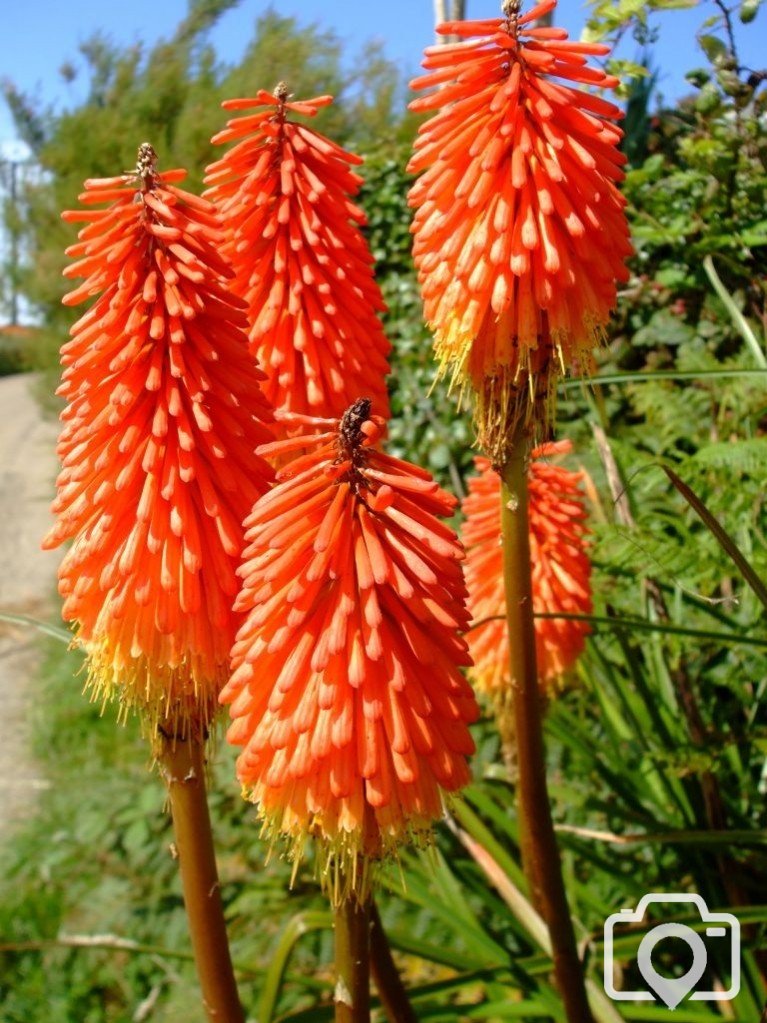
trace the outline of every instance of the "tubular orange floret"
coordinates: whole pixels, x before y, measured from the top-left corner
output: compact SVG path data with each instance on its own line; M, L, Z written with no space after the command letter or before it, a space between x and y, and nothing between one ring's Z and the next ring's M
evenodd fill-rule
M355 401L340 420L304 420L303 455L280 470L276 486L256 503L246 525L247 547L240 573L243 583L237 606L246 616L233 649L232 676L220 699L232 707L228 741L244 748L237 761L238 777L271 835L287 837L297 861L307 836L317 837L322 878L337 898L337 877L346 876L359 895L367 885L370 862L394 851L403 841L424 839L443 810L443 797L469 781L468 757L474 749L468 726L478 715L474 696L460 669L471 662L461 633L468 624L462 568L463 550L454 532L439 519L452 515L456 503L427 473L377 449L386 421L372 414L369 399ZM294 441L280 442L287 454Z
M212 140L217 143L237 142L224 157L207 168L208 197L218 205L227 230L224 251L235 272L233 286L248 304L251 350L268 376L264 391L276 409L339 416L359 393L369 393L383 414L389 408L385 385L390 348L378 315L385 307L373 274L373 260L360 229L365 223L364 213L352 202L363 180L350 169L363 161L307 126L289 119L291 113L311 117L333 100L329 95L292 103L283 82L271 94L261 90L255 98L231 100L223 105L233 110L253 109L257 112L233 119Z
M548 461L552 457L570 452L570 441L546 444L534 450L529 472L529 515L534 613L591 614L592 606L584 497L580 484L583 475ZM462 535L467 551L466 573L470 610L475 624L467 635L474 665L469 674L478 689L503 706L510 697L508 637L505 619L506 607L502 568L500 479L486 458L474 459L479 475L469 480L469 492L462 505L465 518ZM535 619L537 665L541 686L552 685L573 667L582 651L589 626L580 620Z
M242 522L254 500L268 489L274 473L254 450L271 438L270 413L260 388L263 377L248 353L244 311L226 290L227 269L217 251L221 230L214 207L174 186L182 172L157 173L155 152L144 143L135 172L118 178L86 181L87 203L111 205L82 215L86 223L69 252L78 259L64 274L86 280L63 300L69 305L100 296L71 329L71 339L62 349L63 378L58 393L67 400L58 448L62 464L53 510L58 520L44 541L47 548L72 540L58 572L64 619L75 623L77 641L87 652L89 686L94 699L120 698L123 713L137 705L154 721L171 719L204 730L216 711L218 693L228 674L228 658L238 619L231 609L237 589L236 571L243 545ZM79 220L77 211L66 211L65 221Z
M616 300L616 282L628 278L624 262L631 251L622 195L617 190L625 157L617 149L622 133L613 122L623 115L617 106L569 83L613 89L618 80L586 64L587 56L608 52L606 46L570 41L562 30L530 28L534 19L556 6L550 1L521 16L512 12L500 20L444 24L439 30L462 38L460 43L427 49L423 64L428 73L412 83L412 88L435 90L411 103L411 109L436 113L420 128L409 170L422 174L409 193L414 208L414 250L427 320L433 330L441 369L459 388L468 384L476 395L476 417L481 443L493 460L501 462L506 441L520 420L548 423L556 376L585 363L604 329Z

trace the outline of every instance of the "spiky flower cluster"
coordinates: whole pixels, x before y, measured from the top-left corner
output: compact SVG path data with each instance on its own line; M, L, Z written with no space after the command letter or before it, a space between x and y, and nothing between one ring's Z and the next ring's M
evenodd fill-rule
M246 524L247 539L238 609L247 615L233 650L233 675L222 695L234 718L227 739L244 748L237 762L238 776L271 833L289 836L297 853L308 835L317 835L328 881L336 869L364 884L357 867L425 832L442 813L443 793L455 791L469 780L467 757L475 748L467 726L478 714L473 694L460 669L470 663L462 633L468 622L461 564L464 552L453 531L439 519L452 515L456 503L424 470L377 450L384 420L370 414L370 401L360 399L339 420L290 417L288 423L305 434L261 448L261 454L286 456L293 449L305 452L280 470L276 487L257 502Z
M62 347L63 380L58 393L67 400L58 450L62 463L53 510L58 520L43 544L48 548L72 540L58 572L64 619L75 623L77 640L87 651L90 684L95 698L118 696L124 708L138 704L152 720L175 719L204 729L214 714L236 628L233 604L243 540L242 522L255 499L266 491L274 474L254 450L273 436L265 423L272 419L259 388L263 379L248 352L244 309L226 288L230 272L218 252L224 234L213 206L176 186L184 171L157 172L154 150L143 144L135 173L86 181L82 209L63 213L66 222L86 222L67 254L76 258L65 276L86 278L63 302L71 305L99 296L72 328L72 339Z
M616 300L616 281L626 280L625 257L631 253L623 199L617 188L625 158L617 147L623 132L612 123L623 115L616 105L573 84L612 89L619 81L587 63L588 56L608 53L603 44L570 41L564 29L533 26L536 19L556 6L556 0L547 0L520 17L511 4L507 18L445 23L437 30L460 38L461 42L427 48L423 65L429 72L412 83L413 88L434 90L411 104L412 110L438 112L420 128L409 170L422 174L409 194L414 208L414 252L427 320L435 333L435 349L443 370L459 387L468 384L475 394L480 443L493 460L500 461L516 425L533 421L545 433L554 382L569 366L581 367L600 337Z
M253 98L229 100L222 105L229 110L254 109L254 113L232 119L212 141L237 144L207 170L207 194L221 212L228 238L222 252L235 271L234 288L247 301L251 350L268 376L264 392L275 408L304 414L340 416L359 394L369 394L383 414L389 409L385 383L389 348L378 315L385 307L371 267L373 261L360 229L366 221L362 210L352 201L363 180L350 169L363 161L308 126L290 120L290 114L312 117L333 100L328 95L301 102L288 100L287 87L280 85L273 95L262 90Z
M529 529L532 570L533 606L534 613L588 615L593 611L590 580L591 566L588 554L586 513L581 485L582 476L550 460L572 450L569 440L543 445L533 451L528 477L529 497ZM467 636L474 665L469 674L478 689L496 699L508 700L511 686L501 538L501 480L486 458L474 459L479 474L469 480L469 492L462 504L465 519L461 534L467 550L466 574L473 625ZM574 666L582 651L589 626L585 621L554 617L535 619L536 657L541 686L552 685Z

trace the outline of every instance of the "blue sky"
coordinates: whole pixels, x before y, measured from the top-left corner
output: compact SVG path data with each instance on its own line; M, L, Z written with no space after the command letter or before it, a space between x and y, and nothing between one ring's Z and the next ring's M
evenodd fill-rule
M120 45L142 40L148 42L170 35L187 10L186 0L126 0L109 5L100 0L20 0L6 5L0 47L0 75L12 79L22 90L60 108L77 100L81 93L77 83L67 86L57 72L66 59L77 63L77 45L99 28ZM383 39L388 55L410 73L417 68L423 46L432 42L433 0L385 0L377 3L355 0L272 0L271 6L280 13L333 28L354 52L369 38ZM667 12L660 21L661 38L654 57L661 70L661 91L669 98L687 92L683 72L703 63L694 35L705 15L717 12L710 0L697 9ZM221 61L238 61L258 15L270 5L262 0L241 0L240 5L225 15L211 36ZM746 65L762 67L767 41L767 17L764 10L748 28L737 23L741 58ZM556 15L557 24L567 28L574 37L581 33L587 10L584 0L561 0ZM467 0L468 17L491 17L499 10L499 0ZM14 137L14 131L9 114L0 101L0 144ZM634 58L636 46L630 41L621 55Z

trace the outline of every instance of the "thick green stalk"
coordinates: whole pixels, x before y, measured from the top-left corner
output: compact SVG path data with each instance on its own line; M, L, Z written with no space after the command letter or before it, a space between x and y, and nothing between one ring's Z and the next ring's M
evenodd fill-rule
M210 1023L244 1023L245 1018L239 999L231 960L220 892L205 785L204 766L204 739L195 737L167 735L160 730L158 758L168 788L174 831L175 846L179 862L184 899L192 945L205 1010Z
M370 1023L370 899L362 904L352 893L345 895L334 911L336 984L334 994L336 1023Z
M568 1023L593 1023L587 1000L582 966L578 956L551 814L547 784L541 706L536 662L529 532L527 464L530 440L520 430L504 463L499 469L502 482L502 528L514 730L517 751L516 768L516 785L523 865L534 902L547 924L552 944L555 979L565 1008Z

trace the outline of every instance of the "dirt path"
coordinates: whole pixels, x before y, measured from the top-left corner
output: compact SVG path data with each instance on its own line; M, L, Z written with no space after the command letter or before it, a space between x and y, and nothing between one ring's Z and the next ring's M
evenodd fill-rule
M48 616L55 587L55 573L60 554L40 551L40 540L52 521L49 510L57 464L54 448L58 427L55 421L43 418L31 391L34 380L29 374L0 378L0 610L18 612L37 617ZM39 665L39 636L37 632L0 622L0 843L7 836L14 824L24 817L34 804L35 793L46 785L30 753L30 709L33 705L33 689Z

